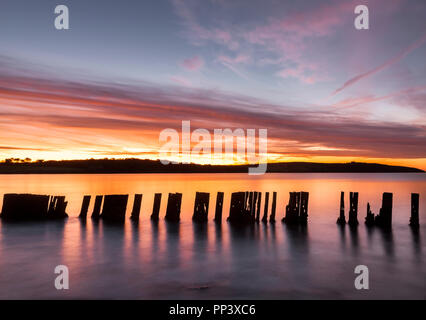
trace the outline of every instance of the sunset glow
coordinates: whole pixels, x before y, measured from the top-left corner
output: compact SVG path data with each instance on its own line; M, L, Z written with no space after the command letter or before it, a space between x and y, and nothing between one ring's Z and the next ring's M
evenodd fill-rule
M9 158L54 160L100 158L126 158L159 159L159 133L166 128L180 130L182 121L190 120L193 129L202 128L212 132L217 128L268 129L268 162L289 161L339 162L359 161L411 166L426 170L426 70L425 65L426 39L424 19L418 19L402 31L397 24L409 14L426 11L423 1L409 7L401 1L375 1L368 5L375 14L374 28L363 33L353 31L353 1L336 1L335 5L271 4L261 9L235 2L214 5L207 11L195 1L172 0L150 8L158 18L147 31L143 24L146 8L130 8L124 12L108 11L93 25L76 15L71 29L61 37L37 20L37 12L18 28L10 17L20 8L11 4L0 13L0 34L2 41L0 52L0 161ZM243 158L229 162L208 155L196 157L183 156L182 161L209 164L230 164L245 163ZM124 22L119 29L110 30L105 23L110 15L123 15L119 21L131 21L135 10L142 16L134 21L139 27ZM95 14L97 9L82 1L75 1L75 9ZM236 22L227 19L238 15L222 15L225 10L234 13L244 9L245 14ZM253 21L249 18L260 10L263 18ZM179 50L167 50L168 45L176 46Z

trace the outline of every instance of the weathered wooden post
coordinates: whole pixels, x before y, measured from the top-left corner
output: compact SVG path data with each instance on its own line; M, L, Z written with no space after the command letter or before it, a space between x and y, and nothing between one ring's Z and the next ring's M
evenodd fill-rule
M98 219L100 218L100 214L103 198L103 196L101 195L97 195L95 199L94 208L91 217L93 219Z
M350 199L349 217L348 224L351 226L356 226L359 224L358 221L357 217L358 209L358 192L350 192Z
M251 215L252 213L254 201L254 192L249 192L248 205L247 209L246 214Z
M180 193L169 193L165 219L168 221L172 222L176 222L180 221L181 202L182 198L182 194Z
M392 209L393 195L394 194L385 192L382 197L382 206L380 209L379 214L375 219L375 224L382 227L389 228L391 227L392 223Z
M419 194L417 193L412 193L411 196L411 209L410 226L415 228L419 227Z
M47 195L19 194L4 194L3 200L2 213L1 218L5 220L15 220L19 221L28 220L44 220L48 218L49 198L51 198Z
M101 216L100 216L103 220L107 221L120 222L124 222L128 200L128 195L106 195L104 198L104 203Z
M371 204L367 203L367 214L365 219L365 223L367 226L371 226L374 225L375 221L375 217L373 212L371 210L370 205Z
M207 222L208 220L208 215L209 203L210 193L196 192L196 195L194 205L194 211L192 219L196 222Z
M221 223L222 221L223 202L224 196L224 192L218 192L217 195L216 203L215 216L214 221L217 223Z
M340 204L340 214L338 218L336 223L341 225L345 225L346 223L345 214L344 197L344 193L345 192L341 191Z
M307 192L303 192L303 190L300 194L300 198L299 215L299 223L303 225L306 224L307 224L308 216L308 207L309 193Z
M256 190L253 194L253 201L250 213L250 214L252 217L254 221L256 219L255 214L256 216L257 199L258 193Z
M264 213L262 218L262 222L267 223L267 218L269 206L269 192L267 192L266 191L265 196Z
M276 204L277 192L273 192L273 198L272 202L271 211L270 220L269 218L270 223L275 223L276 206Z
M260 217L261 205L262 192L260 192L258 193L256 213L255 221L258 222L260 221Z
M156 221L160 220L159 219L159 214L161 202L162 194L160 193L155 193L153 206L153 210L151 216L151 220Z
M68 217L68 216L65 211L68 203L65 200L65 196L55 196L53 202L50 204L53 204L53 208L49 208L50 214L47 218L54 219L58 219Z
M90 203L91 197L90 195L85 195L83 198L81 209L79 217L80 219L84 219L84 221L87 217L87 214Z
M289 192L289 201L287 205L286 206L286 212L285 217L281 220L284 222L288 224L297 224L299 221L299 213L298 206L297 202L298 202L300 198L299 193L295 192Z
M134 199L133 206L130 219L134 221L139 221L141 205L143 195L141 194L135 194Z

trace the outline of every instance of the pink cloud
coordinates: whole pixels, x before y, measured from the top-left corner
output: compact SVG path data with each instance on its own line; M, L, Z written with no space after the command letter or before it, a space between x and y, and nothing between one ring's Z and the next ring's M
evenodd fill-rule
M204 66L204 61L201 57L197 56L194 56L194 57L183 60L182 65L184 68L190 71L196 71L200 69Z
M169 78L171 79L170 80L180 85L182 85L186 87L192 87L192 85L191 81L183 77L179 76L173 76Z
M389 67L398 62L404 58L411 52L421 46L426 42L426 33L422 37L408 47L403 50L397 55L386 61L382 64L366 72L360 74L352 78L347 81L339 88L334 91L331 95L335 95L350 86L363 79L371 76Z

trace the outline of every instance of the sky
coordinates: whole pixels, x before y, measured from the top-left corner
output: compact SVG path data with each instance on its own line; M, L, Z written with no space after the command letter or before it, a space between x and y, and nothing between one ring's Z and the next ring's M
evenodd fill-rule
M0 9L0 160L8 158L54 159L120 158L131 157L159 159L160 132L168 128L180 130L183 121L190 121L192 130L203 128L212 133L215 128L268 129L268 161L302 161L335 162L360 161L405 165L426 169L426 0L326 0L322 1L244 0L201 0L113 1L101 0L43 1L1 0ZM54 28L55 8L59 3L69 7L70 30L58 30ZM354 7L366 4L369 10L369 30L357 30L354 26ZM190 159L202 163L216 163L209 156Z

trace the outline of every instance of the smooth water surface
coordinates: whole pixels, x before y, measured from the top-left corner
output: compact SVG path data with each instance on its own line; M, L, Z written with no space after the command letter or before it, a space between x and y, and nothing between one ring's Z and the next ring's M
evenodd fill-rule
M426 241L426 174L267 174L263 176L249 176L245 174L122 174L86 175L0 175L0 206L3 193L28 193L66 195L69 202L67 210L70 218L62 222L22 223L0 223L0 299L26 298L31 299L103 298L111 299L242 299L405 298L425 299L426 258L424 245ZM277 224L260 224L243 228L232 227L225 221L229 211L230 192L247 190L277 192ZM135 193L143 193L140 224L132 224L128 218L123 226L92 222L90 215L94 201L93 196L86 224L77 219L84 194L130 194L128 209L129 217ZM309 191L309 223L307 228L290 228L281 223L289 191ZM149 221L155 192L163 192L160 216L164 217L168 192L183 192L181 220L180 224L168 224L162 219L156 224ZM393 192L393 227L391 232L365 226L366 203L370 202L373 212L379 212L382 192ZM339 212L340 191L345 191L347 208L349 191L359 191L359 227L355 229L337 227L336 222ZM205 225L193 224L191 220L196 191L211 192L209 222ZM408 227L411 191L420 193L420 229L415 231ZM67 265L70 273L70 290L56 290L54 285L56 265ZM354 268L358 265L366 265L369 269L370 290L356 290ZM212 222L217 191L225 192L222 226Z

